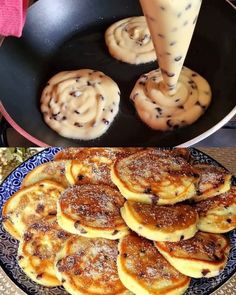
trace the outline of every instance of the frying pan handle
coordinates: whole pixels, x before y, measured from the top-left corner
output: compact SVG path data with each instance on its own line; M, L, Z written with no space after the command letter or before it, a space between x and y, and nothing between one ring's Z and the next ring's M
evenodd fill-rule
M7 138L7 129L10 127L8 123L3 116L0 120L0 147L9 147L8 141Z

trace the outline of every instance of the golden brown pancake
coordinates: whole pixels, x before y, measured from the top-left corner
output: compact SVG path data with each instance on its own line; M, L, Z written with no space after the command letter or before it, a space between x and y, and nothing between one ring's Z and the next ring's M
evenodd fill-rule
M60 228L57 223L56 216L44 218L34 223L28 228L26 230L20 243L18 251L18 262L20 266L27 275L34 281L39 284L50 287L62 285L56 276L54 267L56 255L61 248L65 242L71 235Z
M68 187L69 183L66 178L65 174L66 166L68 170L69 168L70 170L71 161L66 161L60 160L62 161L54 161L42 164L43 165L38 166L26 175L26 176L23 180L21 187L25 187L36 183L42 180L50 180L55 181L64 186L64 187Z
M198 180L198 176L188 162L184 158L169 154L163 151L151 149L139 152L125 158L117 160L113 166L111 174L112 180L118 187L121 192L126 199L144 203L156 203L160 205L174 204L193 197L196 193L196 189L195 187Z
M232 187L229 191L223 194L196 203L196 208L199 214L199 219L198 228L202 231L214 233L225 233L230 231L236 228L236 187Z
M180 273L166 261L154 246L152 242L136 235L137 234L129 234L120 240L119 245L119 254L117 262L119 276L123 284L133 293L145 295L154 294L159 295L163 294L168 295L176 295L183 294L189 286L190 279Z
M72 233L89 237L99 237L111 239L117 239L128 233L128 229L120 214L120 209L124 203L124 199L120 192L115 189L105 185L84 184L80 186L74 186L68 189L63 193L58 201L58 222L61 227L67 231Z
M75 184L93 183L94 184L106 184L115 187L115 186L111 180L110 173L111 167L117 158L121 158L136 152L142 148L130 148L126 149L122 148L68 148L61 151L55 156L55 159L72 159L72 165L66 171L66 175L69 182L74 185Z
M117 241L114 241L100 238L92 239L77 236L69 239L58 254L57 257L56 269L58 278L61 280L64 287L70 294L103 295L130 294L122 284L118 276L116 263L118 252Z
M212 165L204 164L197 164L199 165L194 165L196 172L200 175L197 192L196 197L195 195L194 200L198 202L199 201L227 192L230 188L231 184L231 179L232 175L223 168Z
M21 235L24 233L25 229L42 218L50 215L56 216L56 206L57 200L62 192L64 191L64 187L57 183L52 181L47 180L43 180L33 185L21 189L11 196L4 205L2 214L3 216L3 224L5 229L15 238L19 240L21 239Z
M190 239L177 242L155 242L155 245L160 252L169 262L173 266L180 272L186 275L194 278L209 277L217 276L222 271L226 264L230 247L229 240L222 235L208 233L198 232L194 237Z
M147 204L130 201L127 201L124 206L121 210L121 214L127 225L131 229L141 236L151 240L160 241L171 241L173 242L193 237L197 231L198 217L197 211L189 205L178 204L170 206L162 206L151 204Z

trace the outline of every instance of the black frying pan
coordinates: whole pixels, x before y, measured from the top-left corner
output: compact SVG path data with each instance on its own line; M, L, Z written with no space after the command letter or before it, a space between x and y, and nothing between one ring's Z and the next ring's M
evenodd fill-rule
M2 111L9 122L29 139L38 145L69 146L85 145L90 146L172 146L182 144L190 145L202 139L219 128L236 113L236 100L235 96L236 72L236 12L225 0L204 0L196 31L185 64L205 77L211 84L213 91L213 103L204 116L194 124L176 131L163 133L151 130L142 123L135 113L134 108L129 100L129 95L137 78L143 73L147 72L157 67L156 63L138 66L132 66L117 61L109 55L104 42L104 33L107 27L115 21L125 17L142 14L138 0L40 0L30 8L22 39L8 38L0 49L0 97L2 101ZM62 70L72 70L80 68L90 68L103 71L118 83L122 94L119 115L106 134L97 140L89 141L76 141L63 138L53 131L44 123L39 108L39 103L41 92L47 80L53 75Z

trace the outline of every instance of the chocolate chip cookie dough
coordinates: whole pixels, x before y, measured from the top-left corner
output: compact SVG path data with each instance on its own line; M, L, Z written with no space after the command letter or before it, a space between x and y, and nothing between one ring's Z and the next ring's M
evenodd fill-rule
M107 131L117 114L119 109L120 95L120 91L116 83L102 72L88 69L81 69L83 70L71 71L66 71L59 73L50 79L42 94L41 101L41 110L47 125L59 134L64 137L75 139L88 140L98 138Z
M121 61L132 64L139 64L151 62L156 60L156 55L153 44L147 24L144 15L139 17L132 17L121 20L115 23L108 28L105 34L105 38L110 54L115 58Z
M202 77L188 68L184 67L181 73L175 94L171 96L165 95L160 87L162 79L162 77L160 69L152 71L150 73L142 75L136 84L131 94L131 98L140 117L147 125L154 129L164 131L176 129L193 123L205 112L211 101L211 90L206 80Z

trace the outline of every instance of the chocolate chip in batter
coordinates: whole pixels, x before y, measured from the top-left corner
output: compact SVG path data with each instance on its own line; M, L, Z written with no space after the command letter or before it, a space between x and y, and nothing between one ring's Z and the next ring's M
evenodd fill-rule
M145 86L146 83L142 81L141 82L140 80L139 85Z
M140 93L135 93L132 98L132 100L135 100L136 98L139 94Z
M115 235L119 233L119 231L118 230L114 230L112 234L113 235Z
M182 59L182 56L179 56L175 58L175 61L178 62Z
M102 120L105 125L109 125L109 121L104 118Z
M76 110L73 112L79 115L80 113L80 112Z
M208 269L203 269L202 271L202 275L205 276L209 273L210 273L210 270Z
M174 73L170 73L163 69L162 68L162 72L168 76L169 78L170 76L170 78L175 76L175 74Z
M184 106L180 105L182 106L178 106L179 109L184 109Z
M77 122L75 122L74 125L75 126L80 128L84 126L83 125Z
M99 98L104 101L105 99L103 95L100 95Z
M164 11L165 9L165 7L164 6L160 6L160 9Z
M113 113L113 109L111 109L110 112Z
M40 280L41 278L42 280L43 274L44 273L39 273L41 274L37 275L36 279Z
M25 233L24 234L24 241L28 242L29 241L32 239L33 235L32 233L27 232Z
M177 42L176 41L172 41L170 44L170 46L174 46Z
M153 192L152 191L151 188L146 188L144 191L145 194L149 194Z
M183 27L184 26L188 25L188 20L187 20L183 23Z
M167 126L171 128L173 128L173 125L171 120L167 120Z
M190 2L186 7L185 9L186 11L190 9L191 9L192 5Z
M157 107L156 109L159 114L162 115L163 111L160 107Z
M78 175L77 179L80 181L84 179L84 175L80 174L81 175Z
M61 120L63 121L68 119L67 118L66 116L65 116L63 116Z
M158 37L163 38L164 38L166 37L162 34L158 34Z
M177 14L178 19L179 18L183 15L182 14L181 12Z
M229 223L233 222L232 221L232 219L228 218L226 221Z

